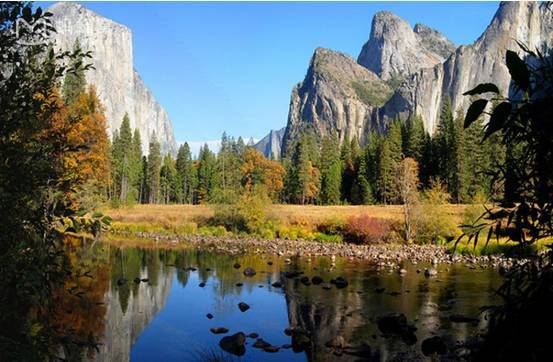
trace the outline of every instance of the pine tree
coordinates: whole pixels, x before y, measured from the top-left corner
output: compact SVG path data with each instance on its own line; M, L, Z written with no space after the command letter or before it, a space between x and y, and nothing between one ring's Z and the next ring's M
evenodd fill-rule
M198 160L199 164L198 171L198 185L195 197L198 203L203 203L208 201L213 194L214 188L214 181L215 165L216 159L214 154L209 148L206 143L200 150Z
M401 126L400 122L397 120L391 124L386 137L380 141L377 153L377 160L376 171L377 175L376 180L376 185L381 202L385 204L393 201L394 196L396 195L394 182L397 165L400 163L403 157L402 152L402 143Z
M339 204L340 201L342 177L342 170L339 151L339 141L335 135L323 137L321 148L320 166L321 182L321 188L320 192L321 196L321 202L324 204Z
M188 143L185 143L179 147L176 163L177 172L180 184L180 190L179 194L180 196L179 202L189 204L193 203L194 189L195 191L197 175L196 171Z
M137 127L134 132L132 141L131 164L131 170L132 188L134 196L134 199L140 201L142 197L143 189L142 191L143 177L144 179L142 160L142 146L140 133Z
M84 72L85 70L82 57L76 57L70 62L69 67L73 69L73 71L67 73L64 80L62 92L63 98L64 103L68 105L74 103L77 99L79 95L85 91L86 85L86 81ZM74 44L73 48L73 52L77 52L81 55L82 51L79 40L77 39Z
M418 116L409 117L402 128L402 138L403 140L402 145L403 153L405 157L410 157L414 159L419 163L421 162L422 158L425 135L424 125L422 119Z
M355 173L355 165L354 160L351 154L351 145L350 141L347 136L343 141L340 150L340 159L342 170L341 195L341 199L347 202L351 202L351 189L354 181Z
M446 97L442 108L440 120L435 139L435 147L437 158L438 175L445 183L448 191L455 202L459 202L459 190L460 186L459 177L459 147L461 135L460 130L453 117L450 98Z
M116 185L116 191L118 191L118 197L121 202L128 202L129 190L133 184L133 175L132 171L133 167L133 137L129 118L127 114L125 114L120 128L117 133L117 137L114 136L112 153L113 161L114 178ZM134 197L134 195L130 195L130 197Z
M159 203L160 199L160 173L162 161L161 156L160 149L160 145L157 139L155 132L153 132L150 142L149 147L148 162L147 160L148 168L148 197L149 203L154 204Z
M161 200L163 204L168 204L177 200L177 189L178 185L177 180L177 172L175 167L175 163L170 154L168 154L163 158L163 162L160 171L160 186Z
M369 174L367 162L367 151L357 157L356 166L356 177L352 187L352 193L351 199L352 203L365 205L374 203L373 190L369 181L368 174Z

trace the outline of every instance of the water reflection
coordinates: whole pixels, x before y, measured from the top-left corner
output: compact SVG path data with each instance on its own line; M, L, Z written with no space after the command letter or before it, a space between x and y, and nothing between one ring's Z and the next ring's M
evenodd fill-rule
M348 344L355 345L365 342L371 346L373 360L421 357L420 346L423 339L436 335L442 336L452 343L465 340L484 324L452 323L448 316L457 314L477 316L479 307L493 302L493 292L502 280L494 270L471 270L462 265L441 268L437 277L428 278L415 270L421 266L405 265L408 274L378 270L367 263L339 260L333 268L328 258L286 260L273 256L245 256L239 257L187 250L120 248L107 245L96 245L76 249L74 257L80 259L81 270L92 270L94 278L89 278L89 293L86 298L70 298L59 304L61 309L71 309L72 317L64 321L82 333L95 334L101 343L93 353L64 351L75 360L114 361L173 361L204 360L209 356L234 357L219 348L219 341L225 335L216 335L210 332L211 327L226 327L229 335L239 332L256 333L271 345L281 347L292 342L283 331L290 326L305 332L307 338L301 352L296 348L281 348L276 354L253 348L254 339L247 338L246 352L240 360L255 361L304 360L317 361L356 360L351 356L329 348L325 344L340 335ZM398 338L384 338L378 330L376 321L379 316L390 312L402 312L417 328L417 343L409 347ZM325 283L318 285L305 285L299 278L321 276ZM339 290L328 281L342 275L350 284ZM252 278L243 274L244 267L251 267L257 272ZM242 301L252 308L242 313L237 306ZM286 278L285 271L296 271L300 274L294 278ZM282 289L270 285L276 281L282 282ZM205 317L209 313L213 315L212 320Z

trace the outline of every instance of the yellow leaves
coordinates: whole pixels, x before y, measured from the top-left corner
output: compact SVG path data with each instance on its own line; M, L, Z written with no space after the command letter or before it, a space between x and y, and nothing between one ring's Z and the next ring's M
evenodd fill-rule
M284 187L284 177L285 171L280 163L266 159L262 153L253 148L247 148L243 157L243 164L241 168L242 178L242 183L249 192L253 191L254 187L260 185L265 187L270 197L274 198L279 191Z

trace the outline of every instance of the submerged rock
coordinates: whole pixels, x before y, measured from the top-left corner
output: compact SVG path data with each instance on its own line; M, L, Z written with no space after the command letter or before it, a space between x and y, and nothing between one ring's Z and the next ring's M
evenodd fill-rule
M246 337L250 338L255 339L259 337L258 333L253 332L251 333Z
M238 263L235 263L233 266L233 268L238 269L242 266Z
M214 334L223 334L228 332L229 330L227 328L221 327L214 327L209 330Z
M249 267L245 269L244 268L243 274L247 277L252 277L256 275L256 271L253 268Z
M319 276L313 276L311 280L312 284L316 285L320 285L319 284L323 283L323 279Z
M242 287L243 285L243 283L239 282L235 284L237 287Z
M241 356L245 354L245 346L244 346L246 338L244 333L239 332L231 336L224 337L220 340L219 345L223 350L229 353L233 354L237 356Z
M251 346L254 348L264 349L266 347L271 346L271 344L265 341L261 338L258 338L255 343Z
M310 277L304 276L301 279L300 277L300 282L306 286L312 285L311 284L311 282L309 278Z
M443 355L447 352L447 347L442 337L435 336L426 339L422 342L421 349L425 356L429 356L436 353L436 354Z
M333 278L330 282L335 285L338 289L342 289L348 286L349 283L342 277L341 276L334 279Z
M127 281L127 279L123 278L121 278L117 280L117 285L120 286L124 285Z
M411 345L417 342L417 338L414 332L416 331L416 327L413 325L408 323L407 319L404 314L400 313L392 313L382 316L377 320L377 324L380 331L385 334L399 336L406 344Z
M459 314L452 314L454 315L450 315L449 319L451 322L458 323L478 323L480 319L472 317Z
M204 286L205 288L206 283L202 282L199 284L199 287L203 288Z
M211 313L207 313L206 316L209 320L210 319L214 318L214 317Z
M435 276L439 273L438 272L435 268L430 268L425 270L425 276L428 277Z
M280 347L271 345L267 345L269 346L265 346L263 349L265 352L274 353L278 352L280 349Z
M282 287L282 283L278 281L276 282L275 282L271 284L272 286L272 287L276 288L280 288Z
M241 312L244 312L251 308L250 307L249 305L243 302L241 302L238 304L238 308L239 308Z

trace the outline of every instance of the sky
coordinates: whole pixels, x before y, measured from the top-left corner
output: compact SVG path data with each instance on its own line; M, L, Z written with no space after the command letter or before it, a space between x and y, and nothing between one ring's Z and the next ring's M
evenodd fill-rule
M203 142L219 140L224 130L231 136L260 139L272 129L279 129L286 125L291 89L297 83L302 81L315 48L324 47L343 52L356 58L369 36L372 17L377 11L388 10L405 19L413 26L417 23L422 23L440 31L457 45L472 43L479 37L491 20L498 7L498 2L395 2L343 3L333 2L197 3L162 2L80 2L101 15L128 26L132 30L135 67L155 96L169 113L177 141L194 142L194 149ZM38 3L46 8L52 3Z

